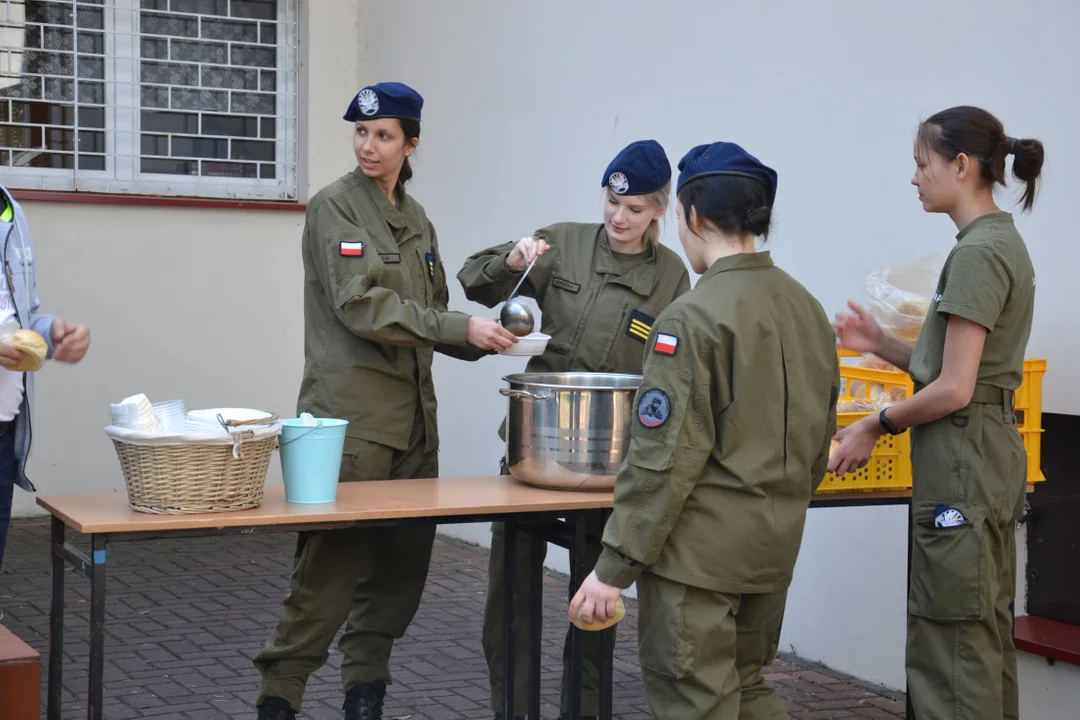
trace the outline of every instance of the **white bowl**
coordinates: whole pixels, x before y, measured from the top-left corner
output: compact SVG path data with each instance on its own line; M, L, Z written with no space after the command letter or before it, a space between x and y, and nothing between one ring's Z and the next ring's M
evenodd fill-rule
M511 356L537 356L543 354L550 339L549 335L539 332L535 332L523 337L519 337L517 342L508 349L499 352L501 354Z

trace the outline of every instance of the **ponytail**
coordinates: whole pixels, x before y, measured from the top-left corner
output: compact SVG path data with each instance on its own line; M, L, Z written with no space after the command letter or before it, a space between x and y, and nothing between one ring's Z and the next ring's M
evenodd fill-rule
M404 134L406 143L410 143L415 139L420 138L420 124L418 120L402 118L399 121ZM408 157L406 157L401 167L398 180L404 186L413 176L413 171Z
M409 181L413 176L413 171L407 156L404 160L399 173L399 182L403 185Z
M1038 183L1044 160L1044 150L1043 145L1038 139L1010 139L1010 145L1014 155L1013 168L1013 175L1026 185L1022 197L1024 211L1030 211L1035 201Z

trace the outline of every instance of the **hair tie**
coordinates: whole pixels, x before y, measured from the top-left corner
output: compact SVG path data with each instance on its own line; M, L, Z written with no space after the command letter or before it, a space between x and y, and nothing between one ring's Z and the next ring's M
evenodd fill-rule
M1009 154L1015 154L1016 138L1006 136L1006 139L1009 143Z

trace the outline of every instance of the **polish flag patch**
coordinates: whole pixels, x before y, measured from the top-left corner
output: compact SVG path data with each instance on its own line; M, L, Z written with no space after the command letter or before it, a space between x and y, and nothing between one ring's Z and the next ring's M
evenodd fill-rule
M364 250L364 242L349 242L343 241L340 242L339 251L341 256L352 257L362 257Z
M660 333L657 337L654 347L654 351L661 354L670 355L675 355L678 344L678 338L672 335Z

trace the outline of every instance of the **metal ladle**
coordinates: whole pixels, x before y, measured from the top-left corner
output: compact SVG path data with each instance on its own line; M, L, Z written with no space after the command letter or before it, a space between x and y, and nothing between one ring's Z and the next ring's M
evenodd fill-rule
M510 294L508 299L500 311L500 324L511 333L518 337L523 337L532 333L534 325L534 319L530 309L518 301L513 300L514 296L537 260L539 256L535 256L529 264L521 278Z

